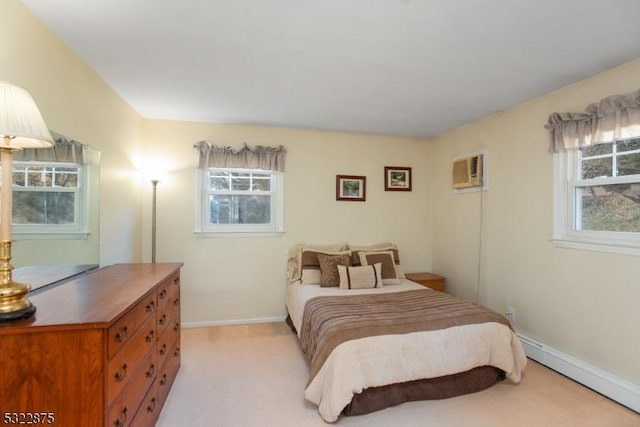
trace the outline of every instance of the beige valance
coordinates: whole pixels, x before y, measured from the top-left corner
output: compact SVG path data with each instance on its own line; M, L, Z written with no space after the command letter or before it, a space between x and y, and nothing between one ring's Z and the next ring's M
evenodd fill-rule
M563 151L601 143L611 143L616 140L640 137L640 90L630 94L610 96L587 106L584 113L552 113L549 117L548 122L544 127L550 130L552 139L551 148L553 152Z
M211 145L204 141L195 144L194 147L198 154L198 168L203 169L210 167L233 168L258 169L284 172L285 164L286 149L282 146L275 147L265 146L250 146L246 144L239 148Z
M14 152L14 160L19 161L65 162L66 163L85 164L85 150L89 147L76 141L57 134L51 131L51 133L55 143L54 146L47 148L27 148L20 150Z

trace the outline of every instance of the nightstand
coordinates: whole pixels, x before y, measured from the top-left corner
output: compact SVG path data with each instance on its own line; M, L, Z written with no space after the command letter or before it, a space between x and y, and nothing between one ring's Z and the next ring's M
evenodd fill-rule
M444 292L445 288L445 277L430 273L426 272L421 272L417 273L409 273L405 274L405 277L410 280L432 289L438 291Z

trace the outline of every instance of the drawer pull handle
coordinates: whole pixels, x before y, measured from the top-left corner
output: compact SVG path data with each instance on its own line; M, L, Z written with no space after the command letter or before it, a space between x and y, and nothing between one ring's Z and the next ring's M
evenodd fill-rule
M175 357L179 357L180 355L180 349L178 346L174 352L174 355Z
M154 311L155 307L155 303L156 302L152 301L146 306L146 311L149 312L150 312Z
M178 323L176 323L173 329L175 330L173 331L177 331L175 332L179 331L180 327L180 324Z
M174 284L178 285L179 283L179 276L178 276L174 278Z
M154 376L155 374L155 365L153 364L151 365L150 365L149 369L145 374L147 378L150 378Z
M168 290L164 289L159 293L159 298L162 299L164 299L167 295L167 291Z
M145 340L148 343L152 342L154 338L154 330L150 330L148 334L146 335Z
M120 343L126 341L128 332L128 328L129 327L125 326L115 335L115 340Z
M125 406L122 411L122 417L118 417L114 423L115 426L118 427L124 427L125 424L127 419L128 408Z
M165 344L164 343L159 351L159 355L162 356L164 356L166 353L167 349L167 345Z
M154 412L156 405L156 397L152 398L150 405L147 408L147 412L150 413Z
M165 373L162 377L162 379L160 381L160 385L163 386L167 384L167 376Z
M124 362L120 371L115 373L115 377L116 381L121 382L126 378L127 372L127 364L125 363Z
M163 314L158 321L159 325L165 325L166 321L166 316L167 318L166 314Z
M180 300L181 299L177 298L173 301L173 305L177 307L179 304Z

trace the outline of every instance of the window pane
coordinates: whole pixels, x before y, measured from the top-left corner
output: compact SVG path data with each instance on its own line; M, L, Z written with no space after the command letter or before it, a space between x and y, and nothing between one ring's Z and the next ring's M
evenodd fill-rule
M613 145L609 143L605 144L600 144L582 148L581 150L583 158L588 157L600 155L611 154Z
M14 192L13 197L13 224L75 224L75 193L62 193L35 191L29 192Z
M210 179L210 187L214 190L229 190L230 181L227 177L213 176Z
M234 176L232 179L231 189L235 191L246 191L250 189L250 178L249 174L241 174L246 176L240 177Z
M600 158L582 161L582 170L581 179L590 179L600 177L608 177L612 176L612 157L606 157L604 158Z
M271 196L235 195L213 195L209 197L210 209L210 215L209 222L212 224L266 224L270 223Z
M209 198L210 213L209 222L212 224L230 224L232 217L231 212L232 200L231 202L232 196L228 195L214 195Z
M631 140L623 141L619 141L617 145L617 150L618 152L622 152L640 149L640 139L633 139Z
M271 182L270 177L263 178L259 177L261 178L254 178L252 182L252 186L251 190L256 191L270 191L270 187Z
M576 200L579 207L578 217L581 221L577 221L576 229L581 230L608 231L640 232L640 182L631 184L619 184L576 188Z
M271 196L237 196L236 198L238 205L238 223L243 224L266 224L270 223L270 212Z
M640 174L640 153L632 153L634 154L619 155L617 158L617 175L620 176L629 175Z
M44 168L30 167L29 166L27 176L27 187L42 187L51 185L51 172L46 173L43 169Z
M73 168L55 168L54 174L55 178L55 186L60 187L68 187L78 188L78 174L77 169Z

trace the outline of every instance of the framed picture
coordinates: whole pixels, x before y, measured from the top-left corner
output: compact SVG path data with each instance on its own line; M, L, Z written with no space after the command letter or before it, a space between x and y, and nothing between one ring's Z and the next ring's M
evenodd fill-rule
M366 201L366 176L336 175L336 200L351 201Z
M411 167L402 167L388 166L384 168L385 170L385 191L412 191L412 184Z

